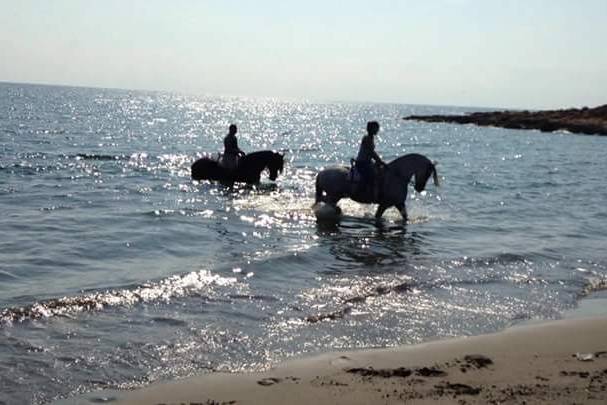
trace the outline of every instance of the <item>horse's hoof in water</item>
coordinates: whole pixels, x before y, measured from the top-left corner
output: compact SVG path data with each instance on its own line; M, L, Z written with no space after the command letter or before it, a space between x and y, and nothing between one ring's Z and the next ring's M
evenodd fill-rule
M338 220L341 215L341 209L340 207L329 204L322 202L314 204L312 208L317 220L326 221L334 221Z

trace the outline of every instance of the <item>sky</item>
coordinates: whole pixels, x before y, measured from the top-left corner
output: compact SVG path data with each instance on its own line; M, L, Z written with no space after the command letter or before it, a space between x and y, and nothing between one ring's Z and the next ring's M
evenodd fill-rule
M381 102L536 109L607 105L607 0L347 0L171 0L0 0L0 81L171 91L198 94L272 97L328 101Z

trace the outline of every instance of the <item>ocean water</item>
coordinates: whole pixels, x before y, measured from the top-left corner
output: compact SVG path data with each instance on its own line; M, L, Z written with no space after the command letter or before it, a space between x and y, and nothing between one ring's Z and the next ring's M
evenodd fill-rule
M319 103L265 99L224 98L148 92L43 86L0 83L0 404L43 403L84 392L145 385L155 381L215 371L260 370L288 358L326 351L411 344L438 338L491 332L529 320L560 318L585 296L605 287L607 277L606 138L602 137L402 121L404 115L465 112L462 108L387 104ZM314 175L324 166L347 163L355 154L367 120L378 120L382 127L377 144L378 152L388 161L406 153L421 153L436 161L442 185L417 194L409 185L409 224L403 224L396 210L388 210L379 224L373 218L374 208L342 200L344 217L337 226L318 225L312 213ZM265 177L260 187L226 187L190 180L189 167L197 157L222 150L222 137L231 122L239 124L239 145L246 151L273 149L285 152L285 171L274 184Z

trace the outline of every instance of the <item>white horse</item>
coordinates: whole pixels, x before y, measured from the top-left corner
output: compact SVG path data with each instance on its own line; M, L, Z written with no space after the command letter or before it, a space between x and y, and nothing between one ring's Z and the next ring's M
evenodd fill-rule
M316 204L324 202L333 206L337 213L341 212L337 204L341 198L350 198L355 201L367 204L374 203L379 204L375 215L377 219L381 218L385 210L393 206L399 210L404 220L408 220L405 204L407 193L407 186L413 176L415 176L415 190L419 192L423 191L430 176L432 175L435 186L439 186L438 176L435 165L425 156L418 154L406 154L387 164L382 176L377 178L379 189L379 197L375 199L367 193L356 193L357 185L350 180L348 167L334 167L323 170L316 176Z

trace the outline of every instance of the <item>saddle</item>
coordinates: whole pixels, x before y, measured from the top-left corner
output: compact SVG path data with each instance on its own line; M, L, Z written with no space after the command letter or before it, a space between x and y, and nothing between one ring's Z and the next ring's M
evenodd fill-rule
M356 165L356 163L355 159L351 159L350 163L350 167L347 179L352 185L357 184L361 182L362 180L362 176Z
M232 171L237 169L240 158L238 155L226 154L219 154L218 161L218 165L223 168Z

